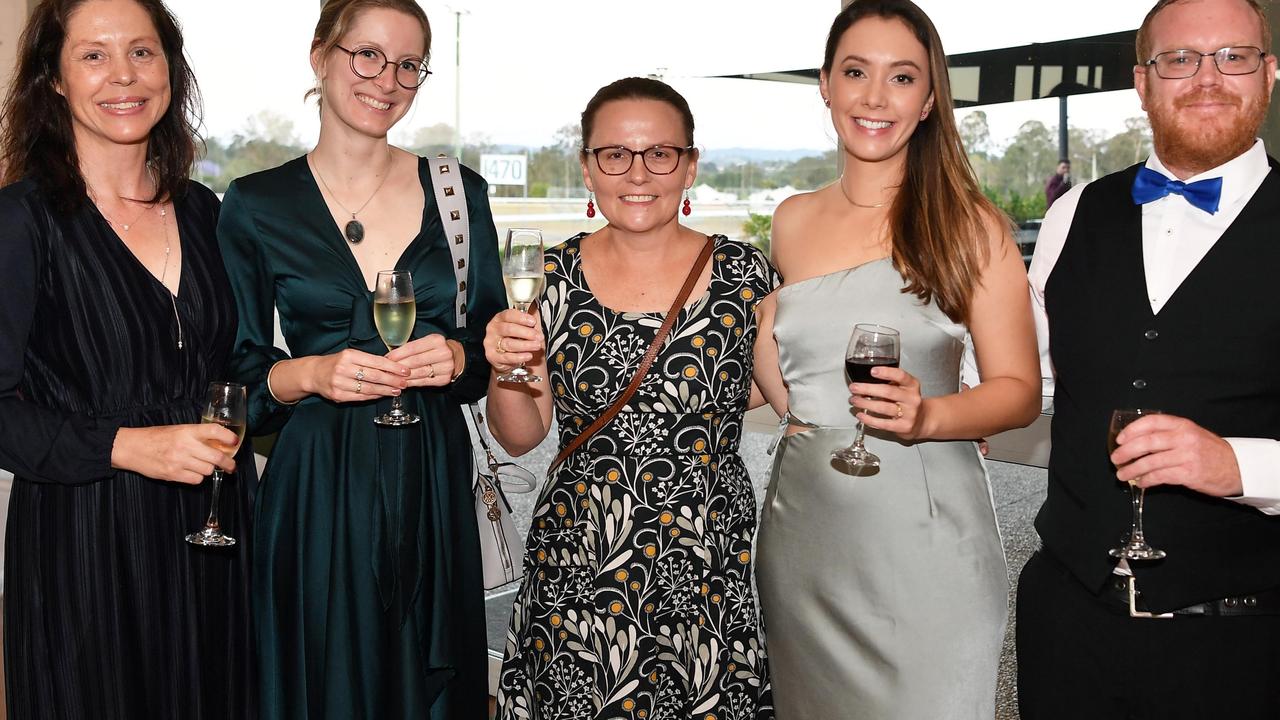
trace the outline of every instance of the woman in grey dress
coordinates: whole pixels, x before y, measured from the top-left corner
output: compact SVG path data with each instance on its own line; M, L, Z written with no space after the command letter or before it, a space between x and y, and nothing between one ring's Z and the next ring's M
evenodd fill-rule
M820 88L843 148L845 169L837 184L787 200L774 215L773 258L787 282L763 303L762 332L772 329L778 350L757 356L756 381L777 410L789 413L789 428L776 457L758 542L758 580L779 720L818 718L991 718L1006 609L1007 575L984 465L973 439L1030 423L1038 413L1039 372L1024 270L1005 219L983 196L971 172L952 115L944 52L930 20L909 0L856 0L835 19L827 43ZM892 326L902 332L901 368L877 367L873 374L885 384L848 384L842 367L850 329L863 322ZM866 447L882 460L877 470L856 475L829 456L854 438L855 412L867 427ZM960 367L966 336L971 334L984 383L960 394Z

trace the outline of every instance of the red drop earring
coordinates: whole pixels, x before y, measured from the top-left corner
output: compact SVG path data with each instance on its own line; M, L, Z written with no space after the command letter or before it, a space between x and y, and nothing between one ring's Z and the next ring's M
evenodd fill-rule
M596 212L593 202L593 193L589 191L589 196L586 211L586 216L589 218L595 218Z
M687 217L691 214L691 205L687 190L686 190L684 195L683 206L681 211L683 215Z

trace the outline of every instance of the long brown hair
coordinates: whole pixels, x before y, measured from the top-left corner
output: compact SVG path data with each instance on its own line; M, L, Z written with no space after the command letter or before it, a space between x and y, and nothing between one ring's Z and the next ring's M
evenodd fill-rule
M54 89L60 77L60 55L65 43L68 20L86 0L43 0L34 9L19 41L16 69L0 115L0 185L6 185L29 176L46 189L59 207L70 208L84 201L87 192L79 164L68 101ZM184 43L177 21L161 0L133 0L147 12L160 40L167 61L171 98L169 107L149 134L147 160L156 181L156 194L151 201L181 196L186 188L202 141L197 131L201 107L197 82L183 52Z
M859 20L869 17L898 19L908 27L927 52L935 110L918 125L908 143L906 165L902 185L888 212L888 224L893 264L908 284L903 291L913 293L925 303L932 301L951 319L960 323L968 319L971 300L990 253L987 239L991 220L997 218L1007 227L1010 223L982 192L975 178L955 122L946 59L938 33L927 15L910 0L855 0L836 17L828 35L822 71L830 75L837 46L844 33Z
M420 23L424 38L424 63L429 62L432 40L432 34L429 22L425 13L415 0L327 0L323 5L314 32L311 46L312 52L320 48L322 56L327 56L339 43L364 10L382 8L398 11L410 16ZM318 83L304 94L304 100L313 96L319 96L321 92Z

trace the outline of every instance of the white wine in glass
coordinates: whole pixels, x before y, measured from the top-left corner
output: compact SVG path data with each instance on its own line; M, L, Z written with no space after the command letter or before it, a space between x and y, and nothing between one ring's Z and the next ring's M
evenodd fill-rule
M544 280L544 249L541 231L534 229L513 228L509 230L504 248L503 267L504 280L510 305L519 311L527 313L531 305L540 296ZM498 376L497 381L512 383L524 383L541 382L542 378L531 372L522 364Z
M245 386L234 383L213 382L209 384L205 408L200 422L218 424L232 431L236 437L235 444L230 446L210 441L209 446L233 456L237 452L245 434L247 413L247 399ZM186 541L196 545L222 547L234 545L237 541L232 537L222 533L218 514L220 491L223 478L221 470L215 467L212 476L211 508L203 530L185 536Z
M411 273L407 271L378 271L375 288L373 312L375 324L382 340L390 351L408 342L416 322L416 304ZM414 424L420 422L420 417L403 409L401 395L393 397L391 409L386 413L374 418L375 425L395 427Z

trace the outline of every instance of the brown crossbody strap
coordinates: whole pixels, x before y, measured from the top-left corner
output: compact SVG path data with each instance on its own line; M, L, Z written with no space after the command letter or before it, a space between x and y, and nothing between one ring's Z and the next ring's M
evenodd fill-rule
M680 309L684 306L712 253L714 246L714 238L708 235L706 242L676 298L666 315L662 324L646 351L636 372L630 383L619 398L601 415L559 452L549 467L548 473L552 472L567 459L594 434L608 424L621 410L639 388L671 330L678 316Z

